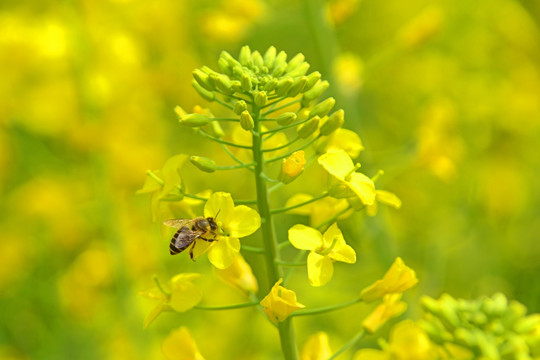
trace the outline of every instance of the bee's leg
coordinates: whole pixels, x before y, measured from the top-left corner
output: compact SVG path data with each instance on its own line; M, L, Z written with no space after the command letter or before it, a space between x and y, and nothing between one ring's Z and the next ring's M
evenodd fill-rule
M202 237L199 237L199 238L208 242L213 242L217 240L218 239L212 238L210 239Z
M197 243L194 241L189 251L190 259L193 261L195 261L193 252L195 244Z

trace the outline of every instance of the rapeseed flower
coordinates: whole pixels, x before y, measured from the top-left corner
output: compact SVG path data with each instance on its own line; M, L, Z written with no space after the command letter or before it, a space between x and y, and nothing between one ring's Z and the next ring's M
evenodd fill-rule
M332 353L329 343L328 335L324 332L319 332L309 337L301 351L301 360L324 360L329 359Z
M363 328L369 333L374 333L390 319L398 316L402 314L407 308L407 304L401 300L402 294L400 293L393 294L388 294L383 297L383 303L376 307L368 316L362 323Z
M162 343L162 349L163 353L168 360L204 360L204 358L199 351L197 345L186 327L181 327L173 331L170 334Z
M333 273L333 261L340 261L350 263L356 263L356 254L353 248L346 244L342 234L335 222L323 235L318 230L304 225L298 224L289 229L289 240L294 247L303 250L310 250L307 260L308 277L309 281L312 286L320 286L324 285L331 280Z
M414 270L406 266L402 259L399 256L394 262L381 280L378 280L373 284L361 291L361 296L362 300L367 303L377 300L388 294L402 293L415 285L418 281Z
M253 273L251 268L249 265L239 253L234 259L231 265L225 269L221 269L215 268L215 272L219 278L236 288L245 293L257 293L258 289L258 285L257 280Z
M295 292L280 285L283 281L282 278L275 283L270 292L260 303L263 308L263 310L267 315L270 320L274 323L282 322L287 319L292 312L305 307L305 306L297 301Z

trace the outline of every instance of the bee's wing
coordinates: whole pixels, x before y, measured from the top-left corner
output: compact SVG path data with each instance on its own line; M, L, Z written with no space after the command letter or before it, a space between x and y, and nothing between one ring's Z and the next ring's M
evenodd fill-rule
M191 219L171 219L163 222L164 225L171 227L180 229L181 228L185 226L189 227L192 221Z

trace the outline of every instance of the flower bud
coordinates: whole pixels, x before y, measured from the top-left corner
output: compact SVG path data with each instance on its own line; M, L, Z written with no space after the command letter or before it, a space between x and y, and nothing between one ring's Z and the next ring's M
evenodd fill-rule
M291 59L288 64L286 71L289 72L297 68L304 62L305 58L303 54L301 53L299 53Z
M251 51L249 47L250 46L245 45L247 46L243 46L240 51L239 58L238 58L241 64L245 66L250 67L252 66Z
M307 138L313 134L318 128L320 120L320 117L316 116L315 116L304 124L300 125L300 126L297 131L298 136L303 139Z
M309 69L310 68L310 64L306 62L303 62L302 64L295 69L287 73L287 75L294 77L301 76L305 75Z
M175 112L178 116L180 118L188 114L182 107L178 106L176 106L174 110Z
M267 92L268 93L272 92L276 88L278 84L278 80L274 78L273 77L270 81L266 82L267 83L263 86L263 90Z
M225 134L223 129L218 121L213 121L204 127L204 130L210 134L212 136L216 138L222 138Z
M300 93L303 89L307 81L307 77L303 76L302 77L298 77L288 91L287 94L288 97L294 97Z
M225 58L221 58L221 56L218 61L218 66L221 71L226 74L230 76L233 72L232 73L232 68Z
M254 101L257 106L261 107L267 104L267 93L264 91L258 91L260 92L256 92L254 97Z
M275 91L278 96L285 96L289 89L290 89L294 82L292 78L288 77L280 80L279 80Z
M235 103L233 110L237 115L240 115L243 111L247 110L247 105L245 101L244 100L240 100Z
M264 56L264 66L265 66L269 69L271 69L273 67L276 56L276 49L274 46L270 46L266 52Z
M314 72L313 72L307 76L307 81L305 86L303 90L305 92L311 89L321 78L321 73L317 71L316 71Z
M251 54L252 62L254 65L256 69L262 69L263 65L264 67L264 62L262 57L260 53L257 51L256 51Z
M335 99L332 97L330 97L316 105L310 112L309 116L310 118L316 116L322 117L328 114L330 110L334 107L335 103Z
M187 115L180 116L179 120L181 125L192 127L199 127L203 126L207 124L211 121L211 118L207 115L195 113L191 114L185 114Z
M321 126L320 131L322 135L326 136L330 134L339 128L341 128L344 122L344 111L341 109L329 116L326 122Z
M234 90L232 89L232 85L228 77L223 75L217 75L215 78L217 86L222 92L228 95L234 94ZM210 77L214 78L213 76Z
M192 72L194 78L198 84L207 90L211 91L215 90L209 81L209 76L201 70L197 69Z
M243 129L247 131L249 131L253 129L254 127L254 121L249 111L245 110L240 115L240 124Z
M243 73L241 78L241 82L242 88L243 90L248 92L251 91L252 85L251 77L247 74Z
M282 67L283 67L283 71L285 71L287 67L286 58L287 60L287 55L284 51L280 51L277 55L276 57L273 65L274 69L276 69Z
M215 272L219 278L241 291L248 294L251 293L256 293L258 290L257 278L254 276L251 268L247 262L243 258L239 253L234 259L232 265L225 269L221 269L214 267Z
M284 126L284 125L288 125L295 121L297 119L297 115L295 113L291 112L286 112L277 117L276 120L278 124Z
M231 68L240 67L241 67L241 64L231 55L226 51L222 51L220 55L220 58L222 58L226 60L229 64Z
M304 95L304 99L309 102L317 98L329 87L329 83L325 80L326 81L321 81L315 84L310 90L305 92Z
M215 99L215 93L211 91L209 91L205 89L194 80L192 80L192 85L202 98L210 102L213 102Z
M211 159L206 157L192 156L190 158L191 163L196 166L196 167L202 171L206 172L211 173L217 170L217 166L215 162Z
M306 161L304 154L304 151L297 151L292 154L282 162L281 172L279 176L279 180L284 184L288 184L298 177L303 172Z
M274 69L272 72L272 76L276 77L280 77L281 76L285 73L287 65L285 64L287 63L284 63L278 66L274 67Z

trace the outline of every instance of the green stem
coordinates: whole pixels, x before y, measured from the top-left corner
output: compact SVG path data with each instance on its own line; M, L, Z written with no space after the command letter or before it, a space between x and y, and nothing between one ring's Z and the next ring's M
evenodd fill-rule
M224 121L237 122L241 121L237 118L231 118L219 117L215 117L211 119L214 121Z
M278 150L289 147L301 138L297 137L291 141L290 142L280 146L274 148L264 149L263 148L263 152L269 152Z
M268 288L266 293L269 293L271 288L281 277L280 269L276 261L280 261L277 246L277 241L274 232L273 218L271 213L267 185L264 175L265 162L262 149L263 145L263 140L261 132L260 112L260 108L254 105L253 108L253 117L255 124L252 147L253 154L253 158L256 163L255 168L255 179L259 213L261 217L261 228L264 246L268 281ZM283 355L285 360L294 360L298 359L295 341L294 330L291 321L288 319L278 324L281 344Z
M157 275L154 275L153 279L157 286L160 291L164 294L169 297L171 296L171 293L164 288L161 283Z
M345 344L327 360L331 360L336 358L343 353L352 347L362 339L365 335L365 331L362 329L350 340Z
M280 160L288 157L294 152L305 149L316 141L322 136L320 135L315 137L292 152L276 157L266 160L266 163L268 163Z
M251 162L253 163L247 163L249 164L244 163L236 165L224 166L217 166L216 170L230 170L244 168L252 168L255 163Z
M323 228L327 225L336 221L340 216L344 214L351 209L351 206L346 207L346 208L335 214L330 218L324 221L315 227L317 228L317 229L322 231Z
M327 196L328 196L328 192L324 192L318 196L306 201L296 204L286 207L275 209L270 212L274 214L285 212L311 203L319 200Z
M213 311L226 310L236 309L248 307L255 306L259 305L259 301L255 301L251 302L237 304L227 305L215 306L211 306L197 305L192 309Z
M302 316L316 315L325 313L341 309L358 303L362 301L360 297L356 299L350 300L349 301L338 304L328 306L319 308L296 311L289 316L293 317Z
M215 101L223 106L232 110L233 110L233 106L223 101L216 96L215 99Z
M292 267L297 267L306 266L307 264L307 262L290 262L279 260L274 261L279 265L283 266Z
M255 253L262 253L262 254L266 251L263 248L255 247L244 245L242 243L241 248L241 250L243 250Z
M284 277L284 283L286 283L294 271L298 267L291 267L287 272ZM298 262L304 257L307 252L308 251L303 250L301 251L299 251L295 258L294 262Z
M212 136L199 129L197 133L213 141L223 144L235 147L247 149L251 149L251 147L247 145L242 145L231 142L226 141Z
M282 109L299 102L302 100L300 99L298 99L283 105L276 108L273 108L269 110L264 113L263 112L263 116L265 116L274 112Z
M308 118L301 121L296 122L291 124L282 126L263 132L262 135L265 135L283 131L283 130L298 126L312 119L310 118Z
M221 143L220 145L223 149L229 156L230 157L239 164L244 164L242 160L241 160L237 157L228 149L226 145ZM253 171L255 170L252 168L248 168L248 170Z
M207 197L204 197L193 194L185 193L184 196L190 198L205 201L209 200L208 199ZM235 204L240 204L244 205L249 204L257 204L257 200L234 200Z

